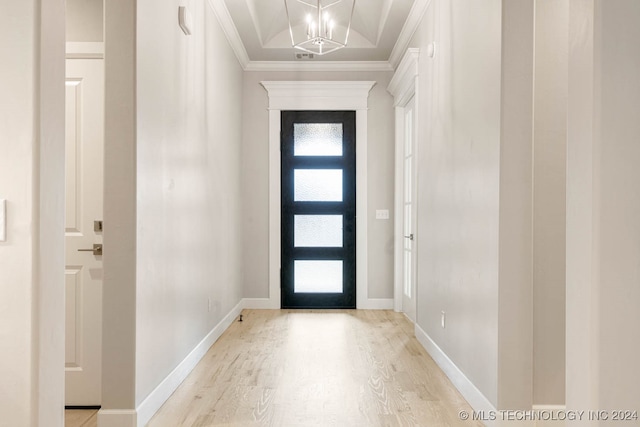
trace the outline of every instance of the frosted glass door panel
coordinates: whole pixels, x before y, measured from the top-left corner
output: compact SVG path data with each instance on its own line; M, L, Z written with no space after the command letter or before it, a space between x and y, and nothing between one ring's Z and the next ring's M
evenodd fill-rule
M356 305L356 238L356 196L355 111L281 111L281 234L280 238L281 248L281 307L286 309L293 308L313 309L318 308L332 308L354 309Z
M294 169L294 201L342 202L343 198L343 190L342 175L343 173L341 169Z
M342 123L294 123L294 156L342 156L343 152L343 130Z
M294 261L294 293L342 293L343 289L343 261L326 261Z
M294 247L343 247L343 215L294 215Z

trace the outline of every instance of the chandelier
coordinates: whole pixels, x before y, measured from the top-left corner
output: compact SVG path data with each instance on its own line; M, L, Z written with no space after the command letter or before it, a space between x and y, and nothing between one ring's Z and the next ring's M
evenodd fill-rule
M346 47L349 35L356 0L348 0L344 3L350 7L349 15L347 24L338 26L328 10L346 0L336 0L323 2L318 0L314 4L303 0L284 0L292 46L297 49L316 55L323 55L337 50ZM304 15L304 22L302 19L292 22L290 11ZM290 8L292 1L294 5L301 4L305 6Z

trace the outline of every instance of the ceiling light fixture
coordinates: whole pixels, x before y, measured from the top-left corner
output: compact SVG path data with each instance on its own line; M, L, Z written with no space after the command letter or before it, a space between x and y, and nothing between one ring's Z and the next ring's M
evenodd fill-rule
M297 49L317 55L323 55L337 50L346 47L348 40L356 0L348 0L344 3L351 6L347 26L337 26L333 17L329 14L328 9L341 3L346 0L334 0L323 5L321 0L318 0L313 4L303 0L284 0L292 46ZM290 11L290 2L302 4L305 8L291 8L291 13L299 13L305 16L304 20L299 20L292 22Z

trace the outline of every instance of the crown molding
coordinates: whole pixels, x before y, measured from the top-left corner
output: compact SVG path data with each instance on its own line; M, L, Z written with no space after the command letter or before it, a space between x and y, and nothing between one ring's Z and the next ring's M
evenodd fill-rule
M393 66L394 70L400 62L408 47L412 37L421 22L426 11L431 3L431 0L415 0L415 1L412 7L400 33L389 58L389 63Z
M250 61L249 57L240 36L228 10L223 0L208 0L208 2L222 28L224 33L242 68L245 70Z
M377 72L387 72L395 70L388 61L320 61L316 62L282 61L250 61L243 70L248 71L339 71L346 72L351 71L368 72L372 71Z
M396 106L406 104L415 92L415 79L419 72L419 64L420 48L409 48L403 57L387 88L388 92L394 96L394 102Z
M374 81L262 81L261 84L268 92L270 110L303 110L307 109L324 110L350 110L367 109L367 101L370 90L377 83Z

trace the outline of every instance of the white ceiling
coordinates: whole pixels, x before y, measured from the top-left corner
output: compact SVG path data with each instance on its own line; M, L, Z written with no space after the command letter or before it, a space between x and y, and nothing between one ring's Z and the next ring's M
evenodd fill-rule
M259 63L266 61L296 61L295 54L302 52L292 48L284 0L223 0L222 4L227 9L222 13L229 21L226 26L227 35L234 33L239 39L232 43L236 51L245 50L239 56L245 56L244 62ZM377 62L389 62L396 43L403 32L408 32L402 29L408 19L416 21L416 17L410 16L418 13L415 3L425 3L420 0L356 0L349 38L349 42L346 48L321 56L316 55L312 62L358 61ZM344 0L330 9L332 17L336 22L336 33L344 31L347 23L353 0ZM308 8L296 0L287 0L291 19L303 27ZM322 0L322 4L330 3L335 0ZM317 0L305 0L313 3Z

